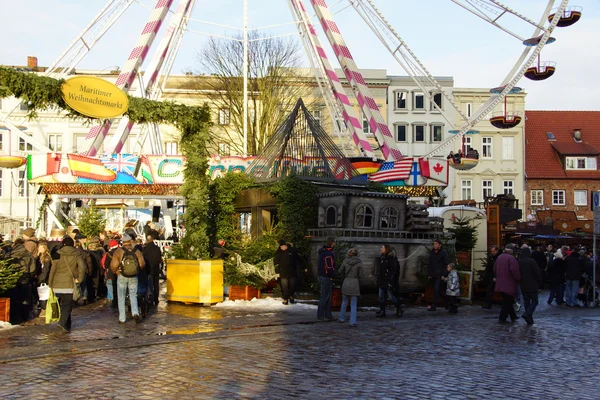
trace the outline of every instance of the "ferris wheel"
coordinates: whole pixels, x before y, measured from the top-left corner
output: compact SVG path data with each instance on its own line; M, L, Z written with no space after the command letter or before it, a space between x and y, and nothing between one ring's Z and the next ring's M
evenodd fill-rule
M483 119L506 99L506 95L522 90L516 86L523 76L536 82L550 78L558 68L554 62L542 60L541 54L543 47L555 40L551 35L556 27L567 27L577 22L583 13L580 7L570 7L567 0L549 0L541 14L532 18L495 0L449 0L467 12L505 33L524 49L508 74L490 91L490 95L480 108L468 116L455 103L453 97L447 94L408 44L390 24L373 0L340 0L336 4L345 3L344 9L354 10L419 88L434 107L441 111L433 96L441 94L462 118L462 123L450 138L425 154L424 158L452 149L455 141L470 133L474 133L473 126ZM350 95L354 96L374 135L384 159L389 161L400 160L405 157L399 149L357 65L326 0L287 0L288 4L332 121L343 120L345 124L333 125L341 140L351 141L361 156L375 158L375 151L367 138L346 92L335 72L324 46L326 42L330 45L350 87ZM191 30L187 27L197 0L179 0L178 5L171 9L175 0L157 0L128 58L121 68L116 85L127 93L138 80L139 96L155 100L160 98L180 47L183 36ZM141 0L109 0L105 6L46 71L44 75L65 79L133 3L142 4ZM96 157L112 125L113 120L106 120L100 125L91 128L87 136L89 149L87 155ZM120 153L134 125L126 118L121 118L112 142L108 146L109 152ZM138 132L138 144L149 140L153 154L162 154L160 131L156 125L148 125ZM507 111L506 102L503 111L492 114L490 123L501 130L519 125L523 116ZM22 124L10 122L11 112L0 116L0 121L21 138L41 151L51 151L45 145L22 133L17 126ZM477 158L464 154L458 162L451 161L450 165L460 169L469 169L477 165ZM144 74L145 79L138 72L153 47L155 52ZM157 46L152 46L169 14L170 21ZM515 30L513 20L521 21L527 29ZM247 20L244 24L245 46L247 41ZM246 13L248 0L243 0ZM316 29L319 24L323 34Z

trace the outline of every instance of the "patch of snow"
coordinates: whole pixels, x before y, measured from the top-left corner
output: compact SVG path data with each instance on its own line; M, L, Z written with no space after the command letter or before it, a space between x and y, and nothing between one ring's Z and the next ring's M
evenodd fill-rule
M227 300L217 304L213 307L225 309L240 311L271 312L294 312L315 311L318 306L315 305L297 302L294 304L290 304L286 305L282 304L282 298L268 298L260 299L254 298L251 300Z
M5 329L10 329L15 327L16 326L9 323L10 322L0 321L0 330Z

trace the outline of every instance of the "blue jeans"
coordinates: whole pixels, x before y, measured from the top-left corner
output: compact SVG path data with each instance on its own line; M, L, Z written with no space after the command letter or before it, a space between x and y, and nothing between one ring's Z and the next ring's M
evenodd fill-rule
M386 300L388 299L391 300L394 305L398 305L398 300L394 294L392 289L388 288L389 289L379 288L378 291L378 300L379 304L384 306L385 308ZM387 294L387 298L386 297Z
M548 304L552 303L553 300L556 299L556 304L560 304L564 303L564 299L565 285L564 283L553 282L551 285L551 288L548 300Z
M318 280L320 284L320 295L317 314L317 319L332 319L331 306L331 297L333 284L333 280L327 277L318 276Z
M126 277L119 275L117 280L118 300L119 317L119 321L124 322L126 321L126 295L128 289L131 307L131 312L133 316L139 315L137 297L138 277Z
M579 279L575 280L567 280L566 283L566 294L565 292L566 301L567 305L572 306L578 305L579 303L578 298L577 300L579 285Z
M113 300L113 281L112 279L108 279L106 280L107 294L107 299L109 302Z
M343 295L342 300L340 311L338 318L340 322L345 322L345 315L347 307L348 301L349 296L350 298L350 303L351 307L350 316L350 325L356 325L357 313L357 304L358 296L351 296Z

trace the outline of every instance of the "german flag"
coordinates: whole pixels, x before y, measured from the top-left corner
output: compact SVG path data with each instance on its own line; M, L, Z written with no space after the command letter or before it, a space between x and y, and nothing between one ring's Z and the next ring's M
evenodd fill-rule
M75 154L68 154L67 156L72 175L81 178L105 182L113 182L116 178L116 172L111 170L107 169L99 159L89 157Z
M350 159L353 166L361 175L370 174L378 171L382 165L382 161L373 161L373 159L364 157L354 157Z

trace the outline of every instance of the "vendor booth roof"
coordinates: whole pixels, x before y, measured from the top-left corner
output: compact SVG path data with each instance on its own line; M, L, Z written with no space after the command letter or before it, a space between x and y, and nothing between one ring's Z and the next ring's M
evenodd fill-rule
M292 175L318 180L333 181L350 180L360 174L305 107L303 100L299 99L292 112L272 136L262 151L249 166L245 173L252 176L258 181L269 181Z

